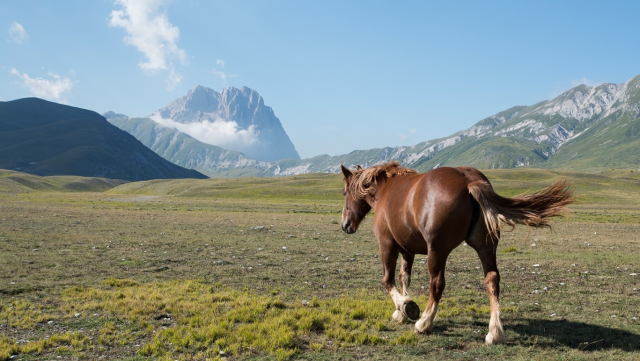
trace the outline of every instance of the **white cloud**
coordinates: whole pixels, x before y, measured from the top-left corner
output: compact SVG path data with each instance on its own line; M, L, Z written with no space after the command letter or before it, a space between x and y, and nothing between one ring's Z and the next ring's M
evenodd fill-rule
M171 69L168 77L165 81L167 85L166 88L169 91L173 90L182 80L182 76L179 72L178 74L174 69Z
M22 25L14 21L15 22L12 22L8 30L11 41L12 41L18 44L21 44L29 39L29 37L27 33Z
M236 75L232 74L228 74L227 72L213 68L212 71L213 74L221 78L223 84L227 84L227 79L230 78L236 77ZM225 61L222 59L216 59L216 65L221 66L223 69L225 66Z
M226 84L227 83L227 79L230 78L236 77L237 76L233 74L229 74L223 71L213 68L212 71L213 74L219 77L220 77L223 82L223 84Z
M550 93L551 98L555 98L559 96L567 91L576 87L580 85L586 85L590 87L596 87L602 84L601 82L597 82L590 80L585 77L584 78L571 80L571 84L568 90L566 87L566 83L562 83L556 84L555 89Z
M235 150L242 150L258 142L258 132L253 124L247 129L240 129L236 121L227 121L219 119L212 122L208 120L185 124L173 121L173 119L163 118L157 113L149 118L160 124L187 134L196 139L204 143L215 145L228 149Z
M147 72L152 73L158 71L168 71L167 88L172 89L182 80L182 76L174 70L173 60L177 59L184 64L187 58L186 52L178 46L180 32L179 28L171 24L166 13L161 11L162 6L167 0L115 0L115 3L121 6L123 10L113 10L110 15L109 27L123 28L128 34L124 38L125 43L133 46L145 55L147 61L139 63L139 67Z
M582 77L584 78L572 80L571 82L571 86L572 88L583 84L588 86L593 87L598 86L602 84L601 82L597 82L590 80L585 77Z
M68 94L72 89L75 84L70 78L62 77L57 74L50 72L48 74L51 79L35 78L31 78L27 73L20 73L17 69L13 68L11 71L12 74L18 77L22 80L22 85L28 89L33 96L58 102L62 103L66 103L66 99Z
M413 134L414 136L417 132L417 130L415 129L409 129L408 131L409 135L408 136L404 133L398 134L398 141L403 142L407 141L411 136L413 140Z

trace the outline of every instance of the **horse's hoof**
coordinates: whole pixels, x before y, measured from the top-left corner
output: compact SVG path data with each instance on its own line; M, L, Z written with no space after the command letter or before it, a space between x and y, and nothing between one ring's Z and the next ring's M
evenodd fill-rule
M493 336L491 332L490 332L486 335L485 340L485 344L489 345L493 345L502 344L506 342L506 340L504 336L504 334L500 334L495 337Z
M408 320L407 316L403 314L400 310L396 310L393 314L392 316L392 320L396 322L401 324L407 322Z
M419 319L415 324L415 330L414 328L415 333L420 334L425 334L429 333L431 327L426 325L427 319Z
M413 301L409 301L405 303L404 303L402 307L402 311L409 319L413 320L417 320L420 316L420 310L418 305Z

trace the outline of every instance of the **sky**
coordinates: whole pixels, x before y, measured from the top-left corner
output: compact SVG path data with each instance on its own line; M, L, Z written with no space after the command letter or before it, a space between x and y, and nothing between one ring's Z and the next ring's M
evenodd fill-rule
M130 116L147 116L199 85L219 91L227 87L248 87L258 92L275 113L303 159L322 154L337 155L360 149L413 145L460 131L487 117L517 105L530 105L552 98L579 84L622 83L640 74L640 21L640 1L394 1L164 0L69 0L61 1L3 1L0 7L0 102L33 96L102 113L110 110Z

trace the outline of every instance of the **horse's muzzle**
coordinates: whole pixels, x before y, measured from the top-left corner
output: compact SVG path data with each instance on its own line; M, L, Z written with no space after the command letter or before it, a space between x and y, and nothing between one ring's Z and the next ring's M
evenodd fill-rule
M343 231L348 234L352 234L356 232L356 229L354 228L349 220L344 221L341 226Z

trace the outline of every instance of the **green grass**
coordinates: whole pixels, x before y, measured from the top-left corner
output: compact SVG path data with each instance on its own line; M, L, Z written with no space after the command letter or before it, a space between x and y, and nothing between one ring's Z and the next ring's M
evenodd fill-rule
M498 251L498 263L501 273L501 308L508 344L492 348L482 344L488 328L489 307L478 258L470 247L461 246L452 253L447 264L447 285L432 334L415 335L412 324L399 325L390 320L394 305L381 286L381 268L369 217L354 236L340 231L341 179L336 175L310 175L282 178L186 180L127 183L108 191L78 192L29 188L2 192L0 204L0 361L15 355L26 360L65 358L164 359L389 359L628 359L640 358L640 281L637 257L640 247L638 172L604 169L595 174L523 170L498 170L486 172L499 193L509 195L539 189L564 176L573 181L580 202L572 206L573 214L556 222L552 231L521 228L503 235ZM418 255L414 266L411 294L423 310L428 297L426 257ZM35 178L33 182L51 182L50 178ZM69 182L86 182L82 177Z
M15 171L0 169L0 193L18 193L41 192L96 192L105 191L122 184L128 181L102 178L81 177L71 176L56 176L42 177Z

